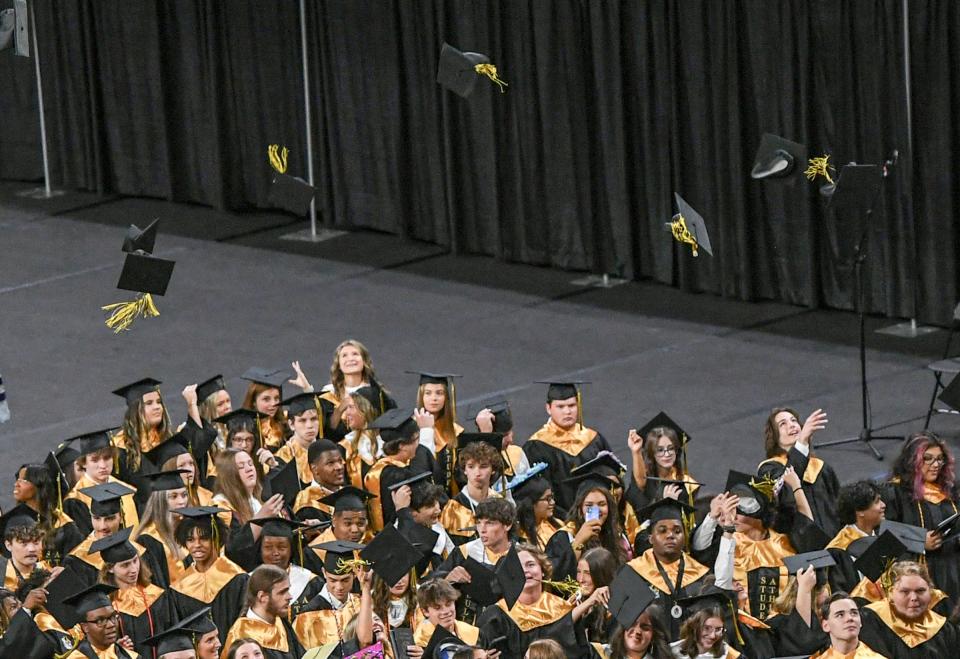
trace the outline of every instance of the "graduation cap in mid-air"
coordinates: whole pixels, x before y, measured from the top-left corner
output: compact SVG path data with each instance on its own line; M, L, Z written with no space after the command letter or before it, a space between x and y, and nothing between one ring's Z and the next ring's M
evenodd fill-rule
M784 179L800 171L798 165L806 162L806 149L804 145L786 139L780 136L769 133L764 133L756 154L750 175L754 180L777 179Z
M271 184L269 199L271 204L301 217L307 214L317 191L313 185L301 178L288 174L288 149L275 144L268 147L268 158L271 166L275 171Z
M133 301L115 303L103 306L102 309L111 313L105 324L116 333L129 329L137 317L159 316L159 312L153 300L152 295L165 295L175 265L174 261L153 256L158 224L158 218L143 230L134 225L130 226L124 239L122 250L126 255L122 270L117 285L118 289L139 293Z
M474 90L478 75L484 75L499 86L501 93L505 91L504 87L509 85L498 77L496 65L491 64L489 57L481 53L460 51L445 42L440 53L437 78L437 82L443 87L455 93L463 98L469 97Z
M702 216L687 203L679 194L674 193L678 208L678 213L673 216L672 220L664 225L666 230L672 234L676 241L690 245L693 257L697 257L701 248L708 254L712 256L712 250L706 225Z

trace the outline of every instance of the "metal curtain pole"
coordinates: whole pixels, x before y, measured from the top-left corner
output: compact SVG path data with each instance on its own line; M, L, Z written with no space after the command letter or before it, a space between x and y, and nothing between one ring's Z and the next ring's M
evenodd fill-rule
M308 49L306 17L306 0L300 0L301 43L302 55L304 100L307 161L307 180L312 187L315 183L314 178L311 111L309 76ZM310 235L312 240L317 240L316 200L310 202Z

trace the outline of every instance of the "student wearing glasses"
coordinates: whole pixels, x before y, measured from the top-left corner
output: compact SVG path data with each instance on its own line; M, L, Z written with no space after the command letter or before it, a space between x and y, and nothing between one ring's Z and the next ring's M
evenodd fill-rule
M109 595L118 588L105 584L96 584L63 600L63 604L72 607L80 621L79 625L85 637L66 658L71 659L135 659L139 656L133 650L133 645L129 637L120 637L119 617L112 604Z
M887 519L925 528L927 532L925 544L927 566L933 581L939 589L947 593L954 606L960 603L960 556L956 535L952 539L934 531L939 523L958 512L954 465L954 460L947 444L932 432L925 431L911 435L904 444L892 470L889 486L884 494L887 507L885 513Z

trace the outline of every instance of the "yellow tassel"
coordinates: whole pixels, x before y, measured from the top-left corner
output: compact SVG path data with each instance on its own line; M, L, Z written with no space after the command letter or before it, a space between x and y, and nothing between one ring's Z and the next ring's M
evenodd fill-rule
M752 488L764 494L770 501L774 500L774 490L777 482L768 475L764 475L762 479L758 481L752 478L749 484Z
M478 74L487 76L492 81L497 84L500 88L501 93L506 93L504 88L509 84L498 77L496 66L489 63L484 63L475 65L475 70Z
M582 399L581 392L578 386L575 385L576 389L576 395L578 418L578 424L581 431L584 427L583 418L583 412Z
M669 225L674 239L681 243L689 244L691 247L693 257L698 257L698 252L699 244L690 232L687 226L685 219L682 214L677 214L674 219Z
M889 594L893 586L893 578L891 572L893 566L896 561L892 559L888 559L885 568L878 581L883 589L885 593Z
M154 303L150 293L139 294L137 299L133 301L116 303L103 306L101 310L111 312L110 317L104 322L115 333L128 330L138 316L149 317L159 316L159 312Z
M368 567L372 564L370 562L359 558L349 559L350 560L338 559L337 564L337 574L343 575L364 567Z
M567 597L575 595L580 589L579 583L570 577L568 576L562 581L543 580L542 584L551 587L563 596Z
M268 145L268 155L271 166L279 173L286 174L288 162L288 150L285 146L281 147L276 144Z
M829 172L834 169L829 163L829 155L823 156L810 158L808 162L809 166L804 173L807 178L812 181L818 176L823 176L831 184L835 184Z
M318 438L324 438L323 414L319 396L314 395L315 406L318 417Z

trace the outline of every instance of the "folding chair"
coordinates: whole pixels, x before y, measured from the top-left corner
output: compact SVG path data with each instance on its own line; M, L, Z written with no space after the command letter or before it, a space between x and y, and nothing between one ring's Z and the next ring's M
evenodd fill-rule
M953 339L960 328L960 303L955 308L942 359L927 365L927 368L933 372L935 379L934 389L929 404L924 426L924 430L928 429L931 418L934 413L958 413L952 410L935 408L935 404L939 395L946 386L943 380L944 375L960 375L960 356L950 357Z

